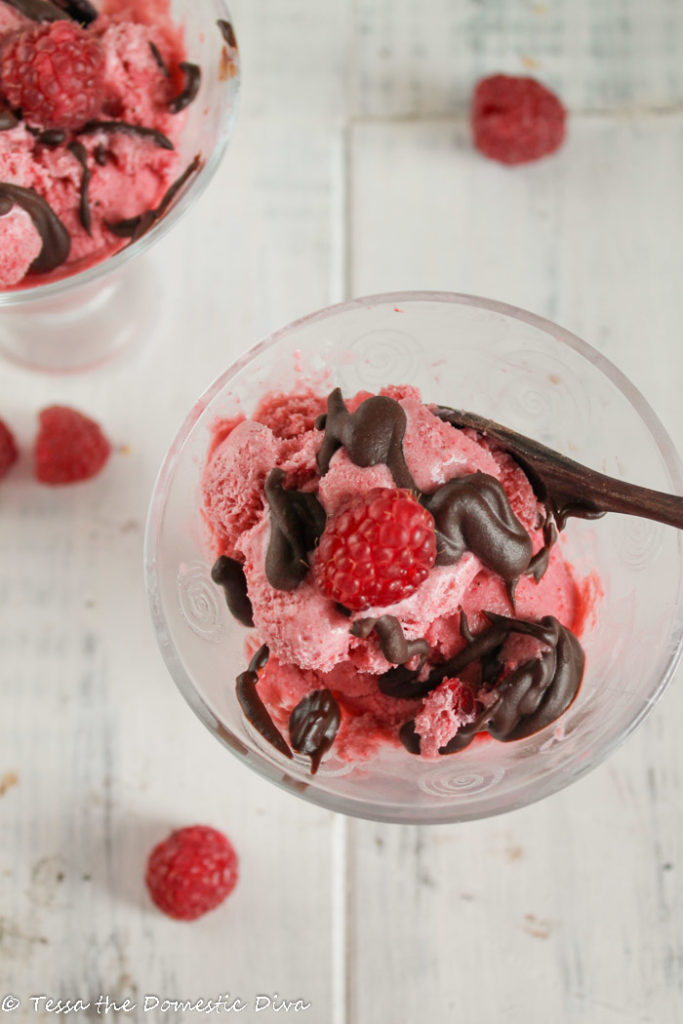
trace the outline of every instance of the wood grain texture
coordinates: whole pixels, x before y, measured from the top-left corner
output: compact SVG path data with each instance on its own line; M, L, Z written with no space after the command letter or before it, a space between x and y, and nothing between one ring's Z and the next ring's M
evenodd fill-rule
M324 93L338 97L338 70L327 66L310 69L320 84L315 107L305 112L291 95L292 112L273 101L272 84L257 68L280 50L301 64L285 20L270 19L271 39L259 37L264 15L235 3L234 17L244 58L257 89L246 93L234 140L210 189L163 244L138 265L148 275L153 331L143 347L118 362L82 376L48 377L0 365L1 414L15 429L24 455L3 486L0 519L0 683L6 706L0 720L0 778L16 777L0 799L0 993L15 992L25 1003L14 1020L43 1019L27 1001L32 993L95 1000L100 993L141 1002L147 993L171 999L214 998L229 991L251 1005L238 1020L280 1019L267 1010L255 1016L254 999L260 993L308 1000L319 1021L333 1020L333 865L336 842L333 816L277 791L237 763L209 735L182 700L161 661L149 619L142 575L142 538L148 501L160 459L194 399L231 360L277 326L340 296L339 260L327 244L331 224L338 219L340 127ZM241 881L226 907L190 927L166 919L150 905L143 882L146 854L171 828L195 822L210 823L230 834L241 857ZM56 401L74 405L100 420L116 447L107 471L91 483L67 489L45 489L31 479L30 451L38 408ZM156 1020L205 1019L205 1015L168 1011ZM292 72L284 76L295 92L303 86ZM284 940L292 927L300 938Z
M209 191L146 261L153 329L145 347L86 376L46 377L0 363L0 415L14 426L25 454L0 491L0 991L28 995L191 998L272 993L308 999L313 1008L295 1018L320 1024L459 1019L535 1024L677 1024L683 1020L683 820L680 797L683 770L676 730L683 712L681 673L643 727L600 769L554 798L509 816L459 827L405 828L338 819L269 786L230 758L195 719L164 670L149 624L142 577L142 534L149 492L165 449L193 400L236 355L278 326L346 295L413 287L469 291L518 304L555 319L599 348L634 380L680 445L683 440L683 361L678 340L682 320L683 8L676 0L565 0L556 2L345 0L232 0L244 68L244 98L233 142ZM465 113L478 75L500 70L536 74L558 89L571 108L569 140L558 156L524 168L501 168L472 152ZM147 852L171 827L198 821L226 828L242 856L242 882L223 910L190 927L169 921L149 907L141 878ZM32 482L29 453L38 408L55 401L73 404L101 420L117 447L106 475L77 489L47 490ZM179 1011L142 1019L195 1022L207 1016ZM8 1020L45 1020L27 1005ZM285 1016L249 1011L236 1019L267 1021Z
M389 978L402 978L400 1001L403 1018L579 1022L682 1020L680 894L674 879L683 855L683 829L677 804L682 775L675 721L683 703L680 673L660 707L618 754L588 778L553 799L500 819L456 828L400 829L355 823L351 827L350 889L351 1021L374 1021L396 990ZM512 170L482 159L471 147L468 126L441 61L445 24L434 48L415 56L426 23L414 8L410 34L396 9L396 35L387 64L408 71L402 81L368 79L362 92L366 103L352 130L351 186L352 290L358 295L405 288L445 289L493 296L549 316L594 344L634 380L680 443L683 433L679 399L681 363L676 342L683 306L678 280L683 262L681 189L676 185L683 163L683 127L672 86L662 112L630 113L655 101L655 77L642 89L626 70L627 39L619 34L611 59L622 53L620 72L608 60L568 87L568 99L581 110L571 116L568 142L555 158ZM522 31L512 12L504 18L499 5L457 5L458 17L500 17L478 51L500 51L505 34ZM408 89L411 69L422 85L430 80L420 58L451 93L425 95ZM562 83L572 42L561 35L549 78ZM378 942L369 907L379 907L387 942ZM388 5L368 4L368 24L388 16ZM469 75L476 56L470 51L450 72ZM578 5L573 29L589 14L589 5ZM623 103L609 98L622 81ZM444 4L434 16L453 23ZM615 457L627 439L614 436ZM414 56L399 49L410 38ZM540 36L527 35L530 53ZM479 62L478 73L499 68ZM613 104L613 114L593 112Z
M355 26L354 114L367 118L445 116L467 109L475 80L491 73L531 74L557 90L571 110L679 109L683 99L683 8L674 0L658 0L650 5L633 0L525 0L511 4L504 0L433 0L425 5L406 0L357 0Z
M683 196L677 184L683 159L683 116L653 115L646 117L572 117L568 142L559 154L531 166L511 169L481 158L470 146L468 125L462 120L357 125L354 129L351 216L354 251L352 288L356 294L411 288L432 288L492 296L549 317L594 344L638 384L676 438L683 430L678 394L681 383L680 362L670 354L683 314L677 271L683 264ZM662 359L652 359L654 343L667 353Z

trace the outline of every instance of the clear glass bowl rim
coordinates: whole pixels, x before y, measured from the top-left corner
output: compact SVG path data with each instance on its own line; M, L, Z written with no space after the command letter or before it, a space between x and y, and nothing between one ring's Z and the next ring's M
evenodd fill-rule
M299 318L276 331L247 350L213 381L195 402L172 441L156 478L147 519L144 542L144 573L149 605L158 643L167 668L186 701L211 732L241 761L264 778L281 788L319 806L366 820L405 824L451 824L476 819L480 815L472 814L465 818L446 807L436 815L431 807L429 815L400 816L383 807L319 790L312 784L303 789L284 777L253 750L246 755L241 752L242 741L232 744L226 736L227 728L220 722L218 731L214 725L215 715L206 704L186 670L169 635L156 584L157 542L173 475L193 428L207 407L248 364L303 326L341 315L346 311L366 306L428 302L464 305L516 319L552 336L554 340L571 348L602 372L627 399L649 431L661 454L675 493L683 494L683 464L668 432L646 399L616 365L576 335L544 317L503 302L469 294L422 290L373 294L334 304ZM493 814L508 813L551 795L595 768L635 730L659 700L675 672L683 652L683 573L679 565L677 609L670 641L671 654L656 689L627 727L600 750L599 754L567 780L559 776L552 787L518 804L496 810Z
M241 64L237 50L236 61L236 73L233 78L235 92L233 104L224 110L219 133L212 151L198 172L168 212L159 220L138 240L90 267L52 282L4 291L0 289L0 309L40 302L42 300L57 298L75 288L94 283L102 277L121 268L132 258L147 251L172 228L188 208L205 190L219 166L231 137L233 126L236 118L241 86ZM232 23L232 17L224 0L215 0L222 10L223 17Z

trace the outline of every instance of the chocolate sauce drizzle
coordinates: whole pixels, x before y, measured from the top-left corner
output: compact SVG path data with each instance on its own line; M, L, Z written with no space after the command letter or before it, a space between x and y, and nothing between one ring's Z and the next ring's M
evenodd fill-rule
M524 575L530 576L538 583L544 575L547 570L549 562L551 550L558 538L558 530L552 518L549 518L543 526L543 531L544 545L532 558Z
M366 467L384 464L389 468L397 487L418 490L407 466L403 452L402 443L406 428L406 415L399 403L387 396L373 396L363 401L354 413L348 413L340 388L335 388L328 397L327 414L317 419L316 426L320 429L324 429L325 433L317 459L320 474L324 475L328 470L331 457L338 448L343 447L353 463L361 467Z
M451 565L457 563L466 551L474 553L486 567L500 575L510 587L527 570L532 557L532 545L530 537L511 509L503 486L497 479L484 473L477 472L448 481L431 494L423 497L422 502L434 518L437 531L437 565Z
M493 738L505 742L522 739L539 731L557 719L574 700L582 679L585 659L584 653L576 637L553 616L545 616L538 622L509 618L487 612L491 625L474 638L467 629L468 639L465 648L448 661L434 668L426 681L419 683L414 672L412 682L405 670L401 680L388 681L389 672L381 677L380 690L386 694L399 698L420 698L435 689L444 679L457 677L467 667L479 662L483 690L495 694L494 699L486 704L472 722L462 727L440 753L449 755L465 748L478 732L487 730ZM531 635L547 648L539 656L524 663L506 674L499 658L504 641L512 633ZM420 753L413 721L402 726L399 734L402 742L411 752Z
M82 169L80 189L79 212L80 222L90 236L92 233L92 222L89 198L89 186L91 177L91 173L87 163L87 151L81 142L75 141L69 144L67 148L74 156L78 161Z
M268 649L264 644L254 655L247 670L238 676L236 682L236 694L238 702L246 718L260 735L286 757L291 759L293 755L289 746L275 725L269 713L257 692L258 672L266 663L268 659Z
M214 582L223 588L228 608L235 619L244 625L250 627L254 626L252 605L248 595L246 577L242 565L234 559L222 555L215 562L211 571L211 577Z
M96 20L100 14L89 0L53 0L54 3L66 13L68 17L86 27Z
M49 0L2 0L8 5L30 20L37 22L53 22L59 20L66 20L70 17L61 7Z
M314 548L325 527L326 517L322 506L314 494L293 490L285 490L283 486L285 474L281 468L273 468L265 480L265 495L270 507L271 532L265 562L266 577L275 589L287 591L294 589L301 583L308 571L307 553Z
M52 149L57 147L65 142L67 137L67 132L62 129L39 129L26 124L27 131L35 137L37 143Z
M217 21L217 23L223 37L228 46L236 50L238 49L238 45L233 26L228 20L221 19Z
M322 689L311 692L303 698L292 712L289 721L290 742L293 749L310 757L312 775L316 774L323 756L333 743L340 725L340 708L330 689Z
M252 673L258 673L267 664L270 655L268 647L265 644L258 648L252 657L247 670Z
M6 131L16 127L18 123L18 119L15 115L9 108L2 106L0 109L0 132Z
M406 640L400 621L394 616L384 615L376 619L371 617L356 620L351 627L351 634L365 640L374 629L378 637L381 650L386 660L396 665L402 665L416 656L420 656L421 660L416 671L420 670L431 651L429 643L423 638L412 640Z
M90 121L80 128L76 134L81 135L90 135L99 131L131 135L154 142L158 147L173 151L174 146L171 140L159 130L122 121Z
M611 478L582 465L526 437L481 416L444 407L438 407L435 411L440 418L458 428L470 428L495 441L517 461L527 476L538 499L542 502L561 530L570 516L595 520L608 512L617 512L649 519L683 529L683 497L664 493Z
M156 63L165 78L170 78L170 72L158 48L154 42L150 40L149 44L149 48Z
M169 108L172 113L176 114L187 108L191 104L198 94L201 82L201 68L196 64L185 61L181 61L179 66L183 73L184 77L184 84L180 93L170 101Z
M128 238L133 242L144 235L161 217L173 201L178 193L189 179L201 167L201 158L198 154L188 167L172 184L164 195L158 207L154 208L134 217L115 222L106 222L106 226L111 232L119 237Z
M68 257L71 244L69 233L62 222L45 199L32 189L8 183L0 183L0 215L8 213L14 205L18 205L28 213L41 238L42 247L40 252L29 268L31 272L40 273L51 271L62 264Z

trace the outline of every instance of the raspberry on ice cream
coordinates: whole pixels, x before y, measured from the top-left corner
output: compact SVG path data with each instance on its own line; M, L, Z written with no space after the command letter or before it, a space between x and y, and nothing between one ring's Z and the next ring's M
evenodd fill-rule
M17 109L28 124L47 129L78 129L98 114L103 100L105 59L104 51L98 39L77 24L64 20L40 25L25 30L10 38L3 49L0 67L0 85L6 100L13 109Z
M201 166L200 155L183 167L177 149L187 119L183 111L196 97L201 77L200 67L187 62L182 27L172 20L169 0L103 0L95 6L88 0L12 0L11 4L0 2L0 289L30 286L78 272L109 257L144 233L164 214L183 185Z
M317 583L326 596L353 610L393 603L412 594L426 578L436 559L436 539L433 517L409 492L382 488L345 508L328 520L316 553L315 566Z
M195 825L176 830L156 846L149 855L145 879L150 896L157 907L170 917L186 921L194 920L219 906L232 892L238 880L238 858L233 846L224 834L211 827Z
M558 97L534 78L498 74L482 79L476 86L472 100L471 121L474 145L485 155L500 162L511 165L533 161L557 151L565 138L566 111Z
M237 679L237 697L246 718L261 736L288 758L296 751L310 757L313 773L330 749L340 760L360 762L386 747L403 747L422 758L440 757L461 750L482 733L505 743L538 731L559 717L573 701L582 679L584 656L572 629L583 621L582 596L554 524L565 525L561 509L539 500L522 467L495 438L461 423L446 409L425 405L412 387L392 387L377 395L360 394L345 400L338 388L327 397L327 411L315 419L300 415L300 409L325 406L321 395L313 402L310 392L262 399L259 409L269 409L268 417L217 422L202 479L204 514L216 560L213 579L224 587L232 613L255 631L250 665ZM293 411L291 424L271 413L277 405Z

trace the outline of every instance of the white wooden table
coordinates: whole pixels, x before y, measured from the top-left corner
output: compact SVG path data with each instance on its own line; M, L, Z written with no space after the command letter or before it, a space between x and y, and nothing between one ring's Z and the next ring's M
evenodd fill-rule
M348 296L406 288L448 289L495 297L549 316L591 342L619 365L648 398L679 445L683 445L683 5L677 0L293 0L231 0L245 69L242 108L233 144L209 192L149 259L163 281L165 310L149 343L136 355L86 375L53 378L0 365L0 410L28 450L38 408L54 402L71 403L99 418L119 448L105 474L84 486L54 491L34 483L27 453L0 490L0 992L22 1000L8 1020L52 1019L40 995L93 1003L71 1019L98 1019L94 1003L101 994L139 1007L118 1020L199 1021L207 1014L144 1009L145 996L192 1001L226 993L249 1004L240 1021L294 1018L316 1024L466 1021L470 1024L675 1024L683 1019L683 679L680 675L642 728L605 765L562 794L512 815L458 827L396 827L342 819L270 787L231 758L196 720L165 673L148 618L141 569L142 532L150 489L165 448L193 399L241 350L290 319ZM516 170L489 163L470 149L466 111L470 89L480 75L500 71L536 74L557 90L571 108L568 143L556 157ZM241 884L223 909L191 925L172 922L150 907L142 881L146 854L173 826L211 823L229 833L241 855ZM257 995L310 1002L300 1014L255 1009Z

